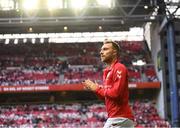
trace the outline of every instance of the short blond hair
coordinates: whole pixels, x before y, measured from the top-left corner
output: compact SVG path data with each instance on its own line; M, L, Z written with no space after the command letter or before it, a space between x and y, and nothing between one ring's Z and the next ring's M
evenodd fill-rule
M110 39L105 39L103 43L104 44L111 43L113 47L113 49L115 49L117 53L118 58L120 54L120 47L118 43Z

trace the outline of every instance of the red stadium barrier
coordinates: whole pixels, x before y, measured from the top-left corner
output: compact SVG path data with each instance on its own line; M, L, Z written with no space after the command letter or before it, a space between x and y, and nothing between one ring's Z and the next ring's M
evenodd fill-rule
M84 88L82 84L65 84L63 85L51 85L47 86L41 85L37 86L39 85L23 86L0 86L0 93L7 93L12 92L10 93L17 92L38 92L59 91L80 91L84 90ZM141 83L129 83L129 88L148 88L146 89L151 88L160 88L160 82L145 82Z

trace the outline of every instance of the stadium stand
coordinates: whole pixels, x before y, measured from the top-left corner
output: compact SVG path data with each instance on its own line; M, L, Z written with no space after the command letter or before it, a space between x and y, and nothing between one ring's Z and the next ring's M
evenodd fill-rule
M11 44L5 45L1 47L0 64L2 69L0 73L0 85L3 86L26 85L38 85L61 84L66 84L79 83L87 78L96 79L101 83L102 79L101 76L103 67L98 57L99 55L100 43L96 42L97 43L82 43L54 44L56 43L49 44L47 48L45 44L21 44L15 45ZM152 61L146 56L149 56L144 47L145 46L143 41L132 41L128 42L126 41L117 42L120 44L122 50L121 53L121 62L127 65L130 77L129 82L138 82L147 81L149 82L154 81L158 81L153 65L147 66L134 66L132 61L143 60L147 63ZM7 48L11 50L9 51L3 50Z
M59 128L69 127L88 128L99 127L97 128L103 127L104 122L106 121L107 115L105 108L105 106L101 103L93 103L89 102L89 103L85 102L87 103L83 103L61 104L50 104L30 105L26 105L28 104L22 105L0 106L0 127L32 127L30 128L37 127L61 127ZM135 118L136 126L137 128L154 127L166 127L166 128L170 127L169 123L160 118L154 106L154 103L149 101L135 101L132 105L133 110L135 114Z

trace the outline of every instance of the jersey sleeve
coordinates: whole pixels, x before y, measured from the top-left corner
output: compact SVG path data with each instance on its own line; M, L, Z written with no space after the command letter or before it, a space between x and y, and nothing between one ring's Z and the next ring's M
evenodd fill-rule
M96 90L97 91L95 91L97 96L98 96L99 99L104 100L105 100L105 96L104 95L103 96L104 92L103 86L99 86Z
M118 67L114 72L113 78L113 82L112 82L113 84L111 88L99 88L96 90L96 94L102 97L108 97L114 99L121 97L123 93L125 86L128 86L126 85L127 77L127 70L126 68L122 66L123 67Z

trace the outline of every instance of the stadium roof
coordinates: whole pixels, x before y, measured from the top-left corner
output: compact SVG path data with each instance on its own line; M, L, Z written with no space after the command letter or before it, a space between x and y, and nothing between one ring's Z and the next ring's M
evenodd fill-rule
M57 8L53 10L48 10L45 5L43 0L38 0L40 4L39 8L34 10L28 11L22 8L23 5L22 0L4 0L7 2L11 2L10 6L6 6L5 10L1 5L0 16L0 34L11 33L28 33L33 31L34 33L53 32L65 32L63 31L72 32L86 32L109 31L122 31L129 30L130 27L141 27L145 23L149 21L159 21L162 17L161 13L159 13L164 6L163 0L111 0L111 7L105 7L97 4L97 0L88 0L85 8L77 9L72 8L70 5L71 0L59 0L62 4L61 8ZM69 28L64 31L64 27Z

